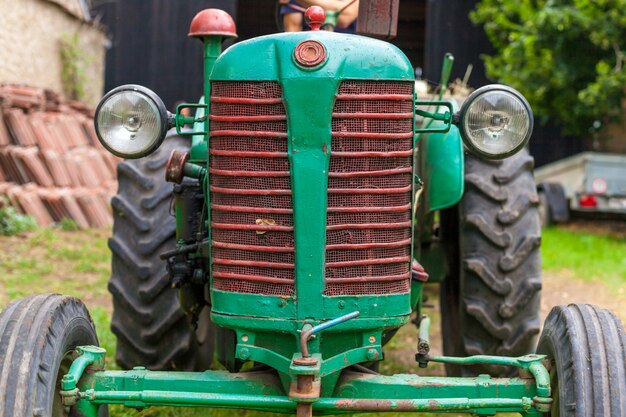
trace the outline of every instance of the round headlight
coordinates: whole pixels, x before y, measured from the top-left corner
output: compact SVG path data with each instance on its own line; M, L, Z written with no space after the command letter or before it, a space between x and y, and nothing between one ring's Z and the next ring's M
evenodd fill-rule
M145 156L155 151L160 145L165 137L168 127L168 113L161 99L153 92L145 87L134 85L125 85L114 89L105 95L97 107L95 117L95 125L97 136L104 147L112 153L123 158L134 159Z
M489 85L476 90L470 95L461 108L461 133L465 144L472 152L489 159L502 159L518 152L526 145L532 133L533 127L533 116L531 108L525 98L517 91L509 87L501 85Z

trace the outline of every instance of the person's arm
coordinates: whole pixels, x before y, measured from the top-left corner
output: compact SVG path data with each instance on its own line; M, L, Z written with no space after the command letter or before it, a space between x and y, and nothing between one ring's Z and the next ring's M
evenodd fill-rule
M358 15L359 1L357 0L346 8L345 7L349 4L351 0L297 0L299 4L305 7L309 7L314 5L318 5L326 10L337 11L345 8L338 18L337 26L344 29L354 22Z
M298 32L303 30L303 15L300 13L288 13L283 16L283 26L285 32Z

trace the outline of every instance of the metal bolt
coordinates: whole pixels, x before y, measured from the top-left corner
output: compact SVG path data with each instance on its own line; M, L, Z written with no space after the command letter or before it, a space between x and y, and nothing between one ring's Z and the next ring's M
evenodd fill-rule
M379 355L377 350L375 349L368 349L366 356L368 360L372 361L377 360Z
M248 335L245 335L245 334L241 336L241 340L244 342L247 342L249 339Z
M250 357L250 353L249 349L245 348L241 348L239 352L239 355L240 359L245 360L246 360Z
M339 310L340 309L344 309L345 307L345 302L342 300L340 300L337 305L338 305Z
M376 343L376 337L372 335L372 336L369 337L369 342L372 344Z

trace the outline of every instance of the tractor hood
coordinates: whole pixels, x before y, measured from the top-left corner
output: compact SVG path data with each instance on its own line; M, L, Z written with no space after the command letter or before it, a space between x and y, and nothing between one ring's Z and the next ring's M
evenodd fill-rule
M323 31L287 33L265 36L238 43L228 49L218 58L211 75L211 80L275 80L306 77L333 79L337 83L346 78L359 79L414 80L412 67L408 59L397 47L385 42L364 37ZM294 52L299 43L307 40L316 41L322 44L326 50L326 62L314 68L304 68L295 63Z

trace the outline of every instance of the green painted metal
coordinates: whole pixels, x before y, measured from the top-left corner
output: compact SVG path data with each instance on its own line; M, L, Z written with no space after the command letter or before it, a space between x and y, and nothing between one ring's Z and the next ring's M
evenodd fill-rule
M199 104L203 106L197 108L194 116L196 120L203 120L194 123L193 126L194 136L192 136L190 155L190 161L197 163L206 163L208 156L208 137L205 132L204 119L206 112L206 108L204 105L205 101L204 96L200 98L198 105Z
M421 204L425 205L424 213L435 211L450 207L459 202L464 192L464 160L463 156L464 148L460 132L456 126L451 126L449 131L445 131L446 123L433 117L425 119L423 127L416 131L421 132L433 131L429 134L418 134L417 139L420 151L418 155L420 173L425 184L425 188ZM438 101L441 102L449 80L455 57L448 53L444 57L440 82ZM458 111L458 105L454 102L444 102L451 115ZM430 103L438 106L434 113L438 113L439 107L436 101Z
M80 346L76 348L77 358L73 361L67 374L62 377L61 384L61 391L70 392L76 389L78 382L88 366L99 370L104 369L105 358L106 350L96 346Z
M342 10L335 11L331 10L326 10L326 15L325 19L323 23L323 26L327 26L332 27L333 31L336 28L339 16Z
M532 374L536 382L537 390L537 395L544 397L550 397L551 393L550 386L550 378L549 373L542 362L546 359L546 355L528 355L516 358L484 355L478 355L463 358L440 356L429 357L429 361L433 362L448 363L462 365L471 365L478 364L499 365L512 366L526 370Z
M420 281L416 280L411 280L411 289L410 293L411 297L410 299L411 309L418 314L417 315L421 314L422 301L423 297L423 287L424 283Z
M392 45L381 41L359 36L321 31L287 33L260 37L235 44L217 59L211 76L211 80L257 80L261 81L270 80L279 81L292 78L314 77L337 85L342 79L393 80L414 80L413 72L410 62L400 50ZM322 66L307 70L295 65L292 59L292 53L297 44L305 40L315 40L324 44L328 52L328 60ZM305 111L323 111L311 109L318 106L314 100L320 95L315 91L301 91L301 94L308 96L311 100Z
M442 70L440 80L440 87L438 99L442 100L444 94L448 84L452 70L454 62L454 56L450 53L446 53L443 59Z
M416 114L428 120L424 127L415 128L415 132L420 134L431 133L448 133L452 124L452 114L454 110L454 104L451 102L439 100L435 101L431 100L415 100L416 110ZM436 111L432 112L421 109L424 106L436 106ZM443 113L438 112L440 107L445 107L449 110ZM432 127L434 121L441 122Z
M328 170L330 160L331 138L330 118L339 81L335 78L318 78L310 75L303 77L298 65L281 65L281 78L285 104L288 115L289 154L292 184L292 197L294 224L296 279L297 319L314 319L323 317L323 304L325 249L326 241ZM283 54L283 60L290 60L292 48L286 49L277 49L277 54ZM299 78L293 77L293 70L300 74Z
M281 84L287 116L294 224L296 283L295 297L275 297L212 291L212 318L217 324L234 329L239 334L257 332L255 340L280 332L291 333L292 341L285 350L272 346L254 346L248 341L244 352L246 359L264 363L267 359L279 364L280 372L288 372L287 363L298 350L297 343L300 329L306 322L314 326L356 310L361 312L362 318L342 325L343 332L327 331L311 341L310 348L313 353L323 352L322 374L329 376L352 364L366 361L375 354L382 358L382 351L371 352L372 347L362 344L375 332L407 323L411 308L410 294L355 297L327 297L323 295L326 234L326 216L329 160L332 147L330 121L338 86L345 79L413 80L413 71L407 58L395 47L384 42L363 37L319 31L306 33L289 33L263 37L235 44L218 58L210 76L210 81L276 81ZM296 64L292 57L295 47L304 40L315 40L323 44L327 51L327 60L319 67L305 69ZM241 359L242 344L240 340L235 354Z
M174 117L174 122L177 135L182 136L187 136L206 135L207 131L200 129L199 131L196 126L203 126L206 120L205 114L207 106L203 103L194 104L188 103L178 104L176 109L176 113ZM193 117L184 116L181 112L185 109L195 109L195 116ZM193 125L194 129L190 131L182 130L189 125ZM202 116L197 116L199 112Z
M76 404L84 413L86 417L96 417L99 404L122 404L129 407L144 408L157 405L224 408L242 408L289 413L295 410L296 402L291 401L276 373L269 371L230 373L224 371L186 372L165 372L149 371L142 367L127 371L108 371L78 372L78 368L83 368L89 365L97 369L101 352L94 356L89 353L90 347L78 349L81 354L66 377L71 374L80 384L74 394ZM510 378L506 379L492 378L486 375L470 378L425 377L414 375L400 375L388 376L346 372L342 376L334 392L313 403L315 414L330 414L361 411L393 411L468 412L480 415L490 415L500 412L517 412L529 416L540 416L537 407L542 404L541 391L533 379ZM536 356L500 362L523 367L531 363L544 369L538 373L547 372L537 361ZM294 373L310 371L294 367ZM77 387L72 383L65 388Z
M431 133L427 135L420 135L418 141L419 151L418 156L420 167L420 173L425 185L422 203L426 205L427 211L435 211L450 207L459 202L464 192L464 153L463 143L458 128L452 125L448 133ZM442 122L435 122L428 128L445 127ZM454 110L458 110L455 105Z
M449 272L449 267L446 250L440 242L432 242L427 246L422 248L419 256L420 262L429 275L428 283L437 283L442 282L444 278L448 276Z

